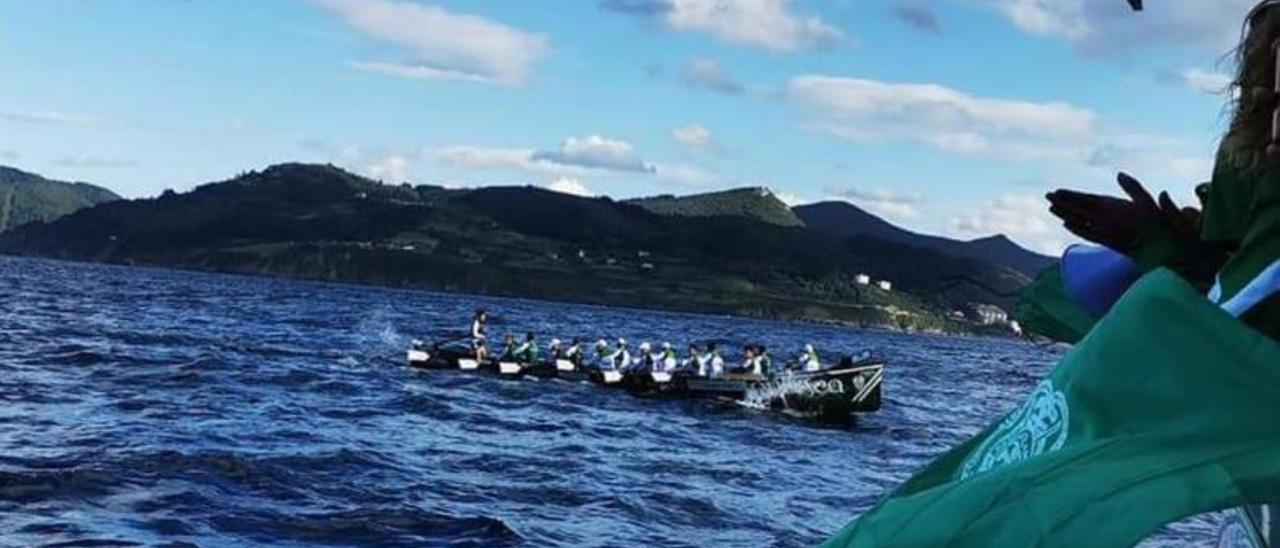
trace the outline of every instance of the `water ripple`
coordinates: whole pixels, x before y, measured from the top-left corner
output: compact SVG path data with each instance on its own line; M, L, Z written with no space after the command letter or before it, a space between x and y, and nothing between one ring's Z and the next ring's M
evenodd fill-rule
M808 325L147 269L0 258L0 422L0 536L5 544L40 546L517 546L805 546L818 542L876 501L916 469L1016 404L1020 395L1044 375L1058 354L1009 341L908 336ZM500 313L496 332L535 330L549 335L664 340L755 338L774 349L791 349L812 341L828 352L873 349L889 359L884 410L847 428L823 428L781 417L700 402L648 401L565 381L514 382L405 368L400 356L409 339L458 327L478 305ZM1170 529L1164 539L1208 538L1213 524L1202 520Z

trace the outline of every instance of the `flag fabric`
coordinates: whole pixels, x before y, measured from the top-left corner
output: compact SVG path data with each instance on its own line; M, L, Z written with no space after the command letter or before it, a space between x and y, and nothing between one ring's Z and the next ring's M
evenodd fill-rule
M1240 323L1172 272L1161 268L1141 278L1019 407L975 437L939 458L826 543L830 547L1131 547L1163 525L1191 515L1248 504L1280 502L1280 344Z

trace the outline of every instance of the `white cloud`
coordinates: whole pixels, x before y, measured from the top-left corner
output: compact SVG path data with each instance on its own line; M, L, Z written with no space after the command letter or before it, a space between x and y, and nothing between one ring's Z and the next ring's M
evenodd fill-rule
M1229 51L1238 39L1242 21L1257 0L1163 0L1152 2L1142 14L1134 14L1127 5L1119 0L979 0L997 8L1018 28L1030 34L1063 38L1070 42L1082 53L1089 55L1121 55L1135 48L1189 47L1215 54L1223 54Z
M695 166L684 164L661 164L656 167L656 176L660 182L682 186L698 187L707 185L716 182L720 177L715 173Z
M553 173L555 166L547 162L537 162L532 159L536 151L532 149L465 146L453 146L429 150L428 155L438 162L446 166L472 170L489 170L493 169Z
M793 207L807 203L811 201L796 194L784 191L774 192L775 197L776 197L788 206Z
M977 97L943 86L931 84L895 84L862 79L812 75L805 75L791 79L786 92L790 100L816 109L824 120L817 125L833 135L863 142L914 141L948 151L968 153L997 153L1022 157L1058 156L1070 152L1063 147L1090 140L1097 131L1097 117L1092 111L1060 102L1037 102Z
M86 154L76 154L78 155L67 156L54 160L53 164L63 167L75 168L98 169L121 168L135 166L136 162L124 159L107 157L103 157Z
M858 188L842 188L834 186L828 186L823 191L830 197L847 200L872 212L883 217L898 221L919 218L921 214L919 207L924 201L922 196L917 193L899 193L884 189L866 190Z
M475 82L490 82L490 78L479 74L438 68L424 65L413 65L393 63L352 61L347 65L361 71L410 79L424 79L447 80Z
M299 144L302 148L323 161L344 167L351 171L389 183L411 182L414 169L422 157L422 153L415 151L377 149L366 149L355 145L338 146L322 139L308 139Z
M22 123L38 125L60 125L83 126L99 125L103 122L98 118L81 114L56 111L14 111L0 112L0 119Z
M670 29L681 31L703 32L727 42L777 51L790 51L837 42L843 39L843 33L837 28L818 17L796 14L790 8L791 0L607 0L601 4L607 9L631 15L659 18Z
M654 173L656 169L643 161L636 155L633 146L627 142L595 135L591 135L584 137L571 137L565 140L556 151L538 151L532 156L533 161L543 161L570 166L617 171Z
M686 67L683 74L684 83L692 87L698 87L717 92L730 95L742 94L745 90L745 86L736 80L734 76L712 59L694 59Z
M411 62L362 61L351 64L358 69L407 78L439 78L457 80L479 81L516 85L525 81L532 65L550 50L545 36L526 32L474 15L452 13L440 7L404 1L384 0L313 0L320 5L336 13L349 25L372 37L404 48L413 58Z
M1199 68L1191 68L1178 72L1175 76L1176 80L1193 90L1212 95L1223 95L1229 92L1233 79L1231 75L1220 72L1203 70Z
M364 171L369 177L393 183L404 182L410 180L410 173L414 160L402 155L393 154L378 159L366 166Z
M940 85L886 83L869 80L813 75L794 78L785 92L789 101L808 106L818 114L811 126L840 138L863 143L912 142L955 154L985 155L1031 163L1041 170L1049 165L1063 184L1073 177L1111 176L1117 168L1172 183L1198 183L1209 176L1209 156L1201 144L1104 125L1093 111L1062 102L1042 102L978 97Z
M986 208L978 213L953 219L953 227L962 235L968 237L984 237L996 234L1002 234L1035 251L1053 256L1059 255L1072 239L1048 211L1047 202L1033 195L1006 194L987 204Z
M695 166L683 164L649 164L639 160L630 144L597 136L589 136L584 138L571 138L566 140L557 151L549 152L526 148L455 146L427 150L426 154L442 166L475 171L513 171L546 177L575 179L625 176L650 178L662 183L684 186L701 186L718 180L717 174Z
M672 130L671 135L674 140L679 143L698 150L706 150L714 148L716 144L710 131L702 125L696 124L689 124Z
M577 178L562 176L547 184L546 188L561 193L584 197L593 197L595 194Z

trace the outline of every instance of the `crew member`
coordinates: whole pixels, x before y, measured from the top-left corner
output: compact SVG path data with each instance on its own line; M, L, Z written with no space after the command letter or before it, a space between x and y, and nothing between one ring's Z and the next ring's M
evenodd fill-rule
M483 362L487 356L487 348L485 343L487 314L484 309L477 309L474 314L470 327L470 333L472 341L472 347L474 356L477 362Z
M815 372L821 370L821 363L818 355L812 344L805 344L802 353L798 360L799 369L806 372Z

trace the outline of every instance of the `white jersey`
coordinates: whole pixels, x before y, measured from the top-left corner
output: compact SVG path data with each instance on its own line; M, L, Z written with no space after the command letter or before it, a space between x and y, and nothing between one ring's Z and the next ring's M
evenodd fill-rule
M724 369L724 359L715 354L707 354L702 358L700 368L702 372L707 373L704 376L718 377L723 375Z
M814 353L803 353L799 358L798 362L802 370L806 372L815 372L821 370L821 365L816 354Z

